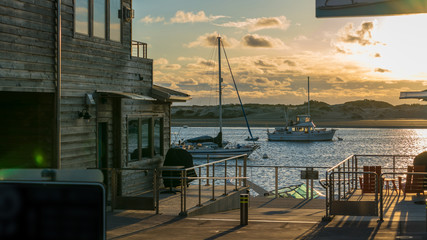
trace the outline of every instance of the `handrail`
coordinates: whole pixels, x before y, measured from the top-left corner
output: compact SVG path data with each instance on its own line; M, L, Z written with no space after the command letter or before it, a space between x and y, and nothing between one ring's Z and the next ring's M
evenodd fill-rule
M224 162L231 160L232 160L245 157L246 156L247 158L247 154L240 154L242 155L238 155L223 159L212 162L199 165L188 168L185 168L185 170L190 170L198 168L200 168L208 166L213 165Z
M330 168L326 171L329 172L335 169L347 161L355 156L356 155L350 155L350 156L343 160L342 161L331 168Z
M416 155L395 155L389 154L385 155L365 154L353 154L343 160L334 166L328 169L325 176L326 180L326 214L325 219L330 219L330 211L336 192L340 198L342 193L345 195L353 193L357 188L357 175L364 172L357 172L360 168L358 167L359 159L364 157L371 158L373 157L378 158L392 158L392 167L384 168L382 169L392 169L394 174L400 174L395 170L400 169L405 169L403 168L396 168L396 158L410 158ZM339 174L336 180L334 174ZM337 182L337 189L335 189L335 182ZM379 196L376 193L376 198Z
M134 40L132 40L132 56L135 56L139 58L147 58L147 43L142 42ZM136 54L134 55L133 51L133 47L136 46ZM142 54L140 54L141 51L140 46L142 46Z

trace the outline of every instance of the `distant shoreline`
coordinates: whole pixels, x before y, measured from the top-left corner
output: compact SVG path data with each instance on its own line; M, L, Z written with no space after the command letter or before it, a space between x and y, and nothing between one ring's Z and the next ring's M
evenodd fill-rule
M341 128L386 128L427 129L427 119L392 119L390 120L362 120L340 121L315 121L316 127ZM189 127L218 127L218 119L172 119L171 122L172 127L181 127L185 125ZM251 127L259 127L272 128L284 126L283 120L251 119L249 123ZM223 127L247 127L243 119L223 119Z

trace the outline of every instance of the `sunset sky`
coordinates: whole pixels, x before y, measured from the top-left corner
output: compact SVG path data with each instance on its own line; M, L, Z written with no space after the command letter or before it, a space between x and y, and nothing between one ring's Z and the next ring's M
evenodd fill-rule
M404 91L419 91L427 89L427 33L425 26L427 15L423 14L380 17L360 17L316 19L315 14L315 0L218 0L214 1L200 0L161 0L157 1L139 0L133 2L135 17L133 24L133 39L148 43L148 57L154 59L154 83L190 94L194 98L185 105L204 105L217 103L217 56L215 39L219 35L223 38L230 64L244 103L301 104L307 100L307 77L310 76L310 99L335 104L364 99L370 99L389 102L394 105L416 103L427 104L416 100L399 100L399 92ZM222 60L224 84L224 103L238 103L231 78L227 70L226 62Z

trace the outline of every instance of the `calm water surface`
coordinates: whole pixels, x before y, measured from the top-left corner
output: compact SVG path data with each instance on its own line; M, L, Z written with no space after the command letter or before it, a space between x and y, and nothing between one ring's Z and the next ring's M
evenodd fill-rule
M249 157L248 165L253 166L293 166L316 167L331 167L353 154L363 155L364 154L387 155L416 155L427 150L427 129L401 129L367 128L339 128L335 136L333 141L323 142L271 142L267 141L266 128L251 128L253 135L260 138L258 143L261 147ZM250 180L260 185L268 190L274 189L274 168L265 168L253 167L248 169L248 173ZM213 128L205 127L201 128L193 127L184 128L180 127L172 127L172 141L205 135L217 136L218 128ZM300 179L300 173L301 169L295 168L285 168L279 170L279 187L287 186L300 183L305 181ZM247 128L229 128L227 127L223 129L223 138L228 141L238 144L248 144L244 140L248 135ZM379 165L392 167L392 158L386 158L377 159L368 158L360 159L359 165ZM411 158L398 158L397 163L398 167L405 167L413 162ZM324 178L325 169L318 169L320 173L320 177ZM204 163L204 161L194 161L195 165ZM261 158L265 154L269 155L268 159ZM342 141L335 140L337 136L343 139ZM320 188L317 183L315 187Z

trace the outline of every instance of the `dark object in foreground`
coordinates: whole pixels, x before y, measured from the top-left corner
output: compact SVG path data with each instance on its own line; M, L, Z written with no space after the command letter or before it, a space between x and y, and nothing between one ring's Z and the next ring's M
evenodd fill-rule
M104 188L101 184L93 183L46 182L33 182L3 181L0 184L0 239L4 240L13 239L59 239L68 240L85 239L90 240L105 239L105 192Z
M184 168L194 167L192 155L185 150L178 148L170 148L167 153L165 159L163 166L166 168L169 166L184 166ZM164 183L165 187L175 187L181 185L181 179L164 179ZM172 171L162 170L162 178L171 177L181 177L181 171ZM197 177L196 173L194 169L187 172L187 177ZM193 180L195 179L187 180L187 184Z
M414 158L413 165L416 166L424 166L424 171L427 171L427 151L425 151L419 154ZM427 175L425 175L423 183L423 189L426 190L427 190Z

